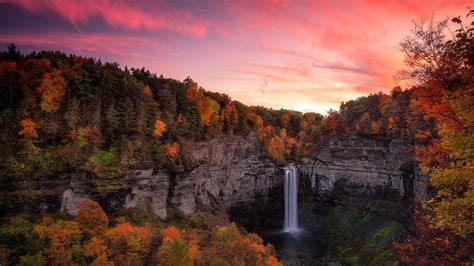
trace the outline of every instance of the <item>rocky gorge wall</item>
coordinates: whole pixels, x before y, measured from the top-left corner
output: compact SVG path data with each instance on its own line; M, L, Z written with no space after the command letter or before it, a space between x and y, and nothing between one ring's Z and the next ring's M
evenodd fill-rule
M170 210L180 212L186 215L202 209L218 206L227 209L237 206L251 206L256 202L262 207L267 204L272 196L281 194L272 192L283 184L281 178L283 172L265 153L255 135L251 134L247 136L227 135L221 135L207 142L190 142L186 143L193 161L196 168L190 171L179 170L173 173L164 169L145 169L128 171L123 177L113 179L93 177L89 175L80 173L65 174L48 178L31 180L26 177L21 180L12 180L6 183L1 191L0 210L5 216L21 213L54 213L60 210L74 216L77 212L77 204L86 198L91 198L100 202L107 211L121 211L135 207L146 208L162 219L166 219L169 215Z
M421 171L415 162L413 145L403 140L379 140L349 135L331 139L320 147L316 153L310 158L305 158L298 166L299 171L305 185L322 201L332 201L339 202L350 201L358 198L363 199L372 198L391 201L407 203L424 199L428 197L428 176Z
M8 183L3 187L0 209L5 215L21 212L34 213L52 213L62 210L72 215L77 214L77 203L86 198L97 200L109 211L121 211L135 207L146 208L162 219L169 217L170 211L177 211L186 215L202 209L224 208L236 220L243 225L252 228L281 225L283 213L283 170L268 158L255 135L242 136L222 135L206 142L186 142L196 166L191 172L179 171L172 173L163 169L146 169L129 171L121 179L100 179L83 174L66 174L51 178L39 180L19 180ZM342 136L331 140L325 144L310 158L305 159L297 165L300 176L300 194L308 190L312 200L327 202L341 202L357 198L375 198L393 201L410 201L427 197L427 177L414 165L412 145L399 140L383 141L351 136ZM308 199L301 197L300 202Z
M175 208L186 215L200 209L216 205L220 205L226 209L236 206L252 204L257 200L264 204L268 202L272 191L282 184L281 176L283 171L266 156L255 136L251 135L246 137L236 136L220 136L208 142L199 142L187 143L194 161L199 165L189 173L178 173L170 178L170 174L165 171L141 170L133 171L128 174L126 179L132 184L131 192L125 198L125 208L130 208L142 203L150 202L154 213L164 220L167 216L167 208Z

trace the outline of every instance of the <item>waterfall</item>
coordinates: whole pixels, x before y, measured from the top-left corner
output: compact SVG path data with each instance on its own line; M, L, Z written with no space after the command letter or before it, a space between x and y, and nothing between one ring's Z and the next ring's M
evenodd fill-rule
M298 186L297 171L295 165L290 165L284 169L284 192L285 210L284 231L298 231L298 208L297 204L298 194Z

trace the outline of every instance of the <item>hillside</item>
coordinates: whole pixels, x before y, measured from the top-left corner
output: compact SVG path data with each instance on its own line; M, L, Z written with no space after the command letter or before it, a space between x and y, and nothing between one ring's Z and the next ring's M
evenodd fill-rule
M42 51L22 55L12 43L0 56L0 177L3 186L0 197L0 264L39 265L59 264L126 265L222 265L279 265L279 260L305 262L271 246L264 235L280 228L283 212L284 177L290 163L300 177L295 192L300 198L301 224L329 249L316 257L309 256L309 263L325 263L335 259L350 264L420 263L429 265L433 260L445 265L472 262L473 207L474 101L473 79L474 47L472 26L464 28L461 18L452 20L458 27L452 40L446 41L442 22L435 27L419 29L401 44L409 69L400 73L417 81L416 85L406 89L395 87L387 94L382 92L341 103L338 111L331 110L325 115L244 105L224 94L207 91L190 78L180 81L152 73L146 69L122 68L117 64L77 55L67 55L59 51Z

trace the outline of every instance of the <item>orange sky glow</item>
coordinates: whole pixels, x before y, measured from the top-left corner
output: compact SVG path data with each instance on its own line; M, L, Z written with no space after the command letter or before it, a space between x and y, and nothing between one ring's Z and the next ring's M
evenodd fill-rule
M3 47L14 41L24 53L36 50L57 50L99 58L103 61L112 61L124 66L139 68L144 67L155 73L182 80L188 76L208 90L224 93L247 105L260 105L277 109L281 108L324 113L329 109L338 109L340 102L381 91L388 92L399 83L392 76L403 67L403 58L396 45L411 31L413 20L428 19L432 16L437 20L466 14L471 1L413 1L409 0L391 1L362 0L358 1L265 1L174 1L44 0L26 0L10 1L0 0L0 42Z

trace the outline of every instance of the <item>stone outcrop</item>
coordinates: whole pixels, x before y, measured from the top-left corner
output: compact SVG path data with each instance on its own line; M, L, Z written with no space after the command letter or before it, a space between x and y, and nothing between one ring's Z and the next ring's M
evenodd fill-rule
M169 180L169 176L166 171L159 171L154 173L152 168L148 170L144 170L130 171L127 175L126 180L130 182L132 187L130 192L125 197L124 209L128 209L136 207L147 208L151 208L153 213L164 220L167 216L166 203L170 184Z
M227 208L240 203L244 203L253 202L256 195L263 195L264 201L268 195L268 191L281 182L281 170L266 156L257 139L253 136L245 138L241 137L235 137L221 136L209 142L191 146L191 152L199 166L187 175L187 179L191 179L195 182L195 186L191 186L185 183L175 190L180 191L182 187L194 190L184 194L190 195L194 193L196 201L205 205L209 205L213 202L217 202ZM184 207L185 203L176 205L184 211L192 208ZM179 202L189 203L191 199L185 200L175 200ZM177 193L174 197L180 197Z
M53 212L62 210L72 215L77 214L77 203L86 198L97 200L108 211L118 211L137 207L146 208L162 219L167 219L171 209L187 215L201 209L212 209L217 205L225 209L242 224L253 228L274 223L280 226L283 213L283 170L268 158L255 135L251 134L247 136L221 135L209 141L183 143L188 149L195 166L191 171L178 170L172 173L163 169L150 169L129 171L121 178L110 179L93 177L82 174L68 174L40 180L24 180L5 184L3 197L13 203L9 205L2 202L0 208L4 213L25 212ZM297 165L300 177L300 194L305 186L312 196L324 201L342 201L352 198L376 198L394 201L408 201L425 198L427 194L427 177L414 165L413 150L411 144L398 140L384 141L351 136L342 136L331 140L325 144L310 158L305 159ZM301 201L307 201L302 194Z
M377 140L354 136L342 136L332 139L320 147L318 151L310 158L305 159L298 167L302 176L309 182L308 187L323 200L347 201L356 198L375 198L393 201L404 201L408 202L413 199L419 200L427 197L427 177L415 164L413 146L403 140Z
M122 178L111 180L106 178L102 179L81 174L71 174L40 181L29 181L25 186L42 193L48 191L48 196L53 199L44 203L50 212L61 210L71 215L77 214L77 204L85 198L91 198L100 202L102 206L111 211L117 211L138 207L148 209L162 219L167 219L171 207L186 215L190 214L201 208L219 205L227 209L245 206L254 207L256 200L261 207L268 202L277 186L281 186L282 170L267 157L255 135L251 134L247 136L222 135L205 142L191 142L185 143L196 166L193 170L187 172L183 170L172 173L163 169L154 170L150 169L128 171Z

